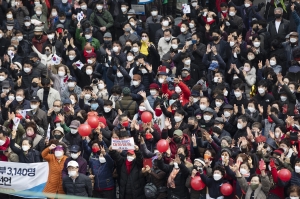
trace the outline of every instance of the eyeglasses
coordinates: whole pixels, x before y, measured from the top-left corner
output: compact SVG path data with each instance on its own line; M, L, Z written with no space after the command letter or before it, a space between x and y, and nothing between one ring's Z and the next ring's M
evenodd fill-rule
M60 107L60 105L53 105L53 107Z
M146 35L142 35L142 37L149 37Z

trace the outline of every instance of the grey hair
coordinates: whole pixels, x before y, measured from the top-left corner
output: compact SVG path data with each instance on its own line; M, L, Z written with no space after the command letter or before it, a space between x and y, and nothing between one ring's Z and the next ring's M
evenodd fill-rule
M280 7L278 7L274 9L274 13L277 11L275 10L280 10L281 12L282 13L283 13L283 9Z

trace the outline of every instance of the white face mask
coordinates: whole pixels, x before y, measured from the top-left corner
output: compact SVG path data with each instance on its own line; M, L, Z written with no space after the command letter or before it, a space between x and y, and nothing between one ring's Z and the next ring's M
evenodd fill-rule
M103 6L102 5L98 5L95 7L99 10L102 10Z
M34 110L38 108L38 105L30 105L32 110L33 108Z
M193 98L193 103L195 103L199 101L199 99L194 97Z
M85 94L84 98L85 96L85 100L86 98L87 100L91 98L91 95L89 94Z
M4 81L5 79L5 77L4 76L0 76L0 81Z
M121 7L121 10L123 13L127 11L127 8L125 7Z
M71 130L71 134L76 134L77 133L77 129L69 129Z
M178 86L175 87L175 92L179 94L179 92L180 94L182 90L181 89L181 88Z
M228 91L226 89L223 93L224 96L227 96L228 95Z
M216 102L215 105L216 103L216 107L219 107L223 104L220 102Z
M79 155L76 153L71 153L72 160L73 159L77 159Z
M165 81L164 78L159 78L158 80L160 84L161 82L161 84Z
M16 96L16 100L19 102L23 100L24 98L20 96Z
M231 112L225 111L224 112L224 116L226 117L230 117L231 114L229 113Z
M162 24L162 26L169 26L169 21L163 21Z
M234 15L235 17L235 12L229 12L229 15L233 17Z
M174 116L174 118L175 122L179 122L183 120L182 119L180 116Z
M249 5L251 4L246 3L244 5L246 8L251 6Z
M75 87L75 82L68 82L68 87L73 87L71 88Z
M170 106L177 100L172 99L169 100L169 104Z
M193 2L192 5L194 7L196 7L197 6L197 2Z
M15 97L11 95L7 97L9 98L8 99L11 101L12 101L16 98Z
M93 62L93 60L89 59L87 61L88 64L92 64Z
M26 22L24 23L26 27L30 26L31 24L31 22Z
M55 12L57 11L53 12L50 14L54 17L58 16L57 15L57 12Z
M293 43L297 42L297 39L295 38L290 38L290 42Z
M280 132L275 132L275 137L278 138L282 135L281 134Z
M213 117L209 115L205 115L203 116L204 120L208 121Z
M70 60L74 60L75 58L75 56L71 56L70 54L69 58Z
M244 175L250 173L245 169L241 168L240 171L241 174Z
M119 47L115 46L114 48L113 46L113 51L116 52L120 51L119 50Z
M104 87L104 84L100 83L99 85L98 83L98 87L101 91Z
M58 71L58 76L60 77L64 77L65 76L65 72L63 71Z
M94 72L90 69L87 69L86 72L87 75L90 75Z
M242 129L243 127L243 125L241 123L237 123L237 127L238 129Z
M155 90L150 90L150 94L153 96L156 95L157 91Z
M121 72L117 72L117 77L123 77L123 74Z
M68 171L68 173L69 177L73 177L77 175L77 171Z
M280 96L281 101L286 101L287 99L287 97L285 96Z
M106 161L107 160L103 157L99 157L99 162L101 163L105 163Z
M217 181L221 179L223 177L219 174L213 174L213 177L215 181Z
M7 26L7 30L12 30L13 28L13 26Z
M232 47L236 44L235 43L234 41L230 41L230 47Z
M158 12L156 11L152 11L151 14L153 16L157 16Z
M299 166L295 166L295 171L296 173L300 173L300 167Z
M109 112L111 111L111 108L107 107L104 107L104 112L108 113Z
M134 57L132 56L127 56L127 59L130 63L132 61Z
M255 112L255 108L251 107L248 107L248 109L251 113Z
M195 27L196 26L192 23L189 23L189 26L191 29Z
M202 111L207 108L207 106L202 104L200 104L200 108Z
M234 92L235 97L239 98L241 96L241 92Z
M260 42L253 42L254 47L259 47L260 46Z
M219 80L219 77L214 77L214 81L216 84Z
M6 15L8 19L10 19L14 16L12 14L8 14Z
M54 112L56 112L56 113L60 111L62 109L59 107L53 107Z
M93 36L88 34L86 35L85 36L85 37L87 40L91 38Z
M27 73L28 73L32 70L29 68L24 68L24 72Z
M299 199L299 197L290 197L290 199Z
M147 70L145 69L141 69L141 71L143 74L147 73Z
M0 141L0 146L4 145L5 141L1 140Z
M55 37L54 36L53 34L49 34L48 36L47 34L47 37L50 41L51 40Z
M139 85L139 81L132 81L132 83L134 86L138 86Z
M137 52L139 51L138 47L134 47L133 46L132 51L136 53Z
M23 36L19 36L17 37L18 41L22 41L23 40Z
M28 151L30 147L26 145L22 145L22 150L24 151Z
M184 63L186 65L190 65L191 64L191 60L189 59L187 60L185 60Z
M81 8L83 10L87 10L87 5L82 5Z
M171 44L171 46L173 49L177 49L178 47L178 45L176 44Z
M211 22L213 19L214 18L207 18L207 22Z
M171 38L169 37L165 37L165 39L164 37L165 41L169 42Z
M276 61L272 60L270 60L270 64L271 66L275 66L276 65Z
M56 156L54 157L59 157L63 156L63 151L55 151L54 155Z
M261 94L263 94L265 91L265 89L263 88L258 88L258 92Z
M143 106L139 106L139 111L145 111L147 109Z
M180 28L182 29L180 29L183 34L186 30L186 28L182 27Z
M135 158L132 156L127 156L127 158L128 162L132 162Z

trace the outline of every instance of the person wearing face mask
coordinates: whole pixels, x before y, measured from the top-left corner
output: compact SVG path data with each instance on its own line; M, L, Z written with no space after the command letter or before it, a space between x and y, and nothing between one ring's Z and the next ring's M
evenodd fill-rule
M199 123L198 121L200 127L205 129L208 130L214 125L214 111L209 107L208 107L203 110L203 116L200 120Z
M48 25L48 21L47 17L48 13L48 9L45 1L42 1L42 4L35 4L34 9L34 13L31 18L39 21L43 21L44 23L44 29L47 33L49 27ZM30 21L31 21L29 17L29 20L25 20L26 16L24 19L24 24L22 28L24 30L32 29L33 32L34 26ZM24 35L26 34L22 31Z
M238 6L232 1L228 2L228 5L236 7L238 13L241 13L240 16L243 20L244 25L247 31L250 29L250 25L252 21L253 18L260 20L264 18L259 14L259 11L263 8L265 4L264 3L260 3L257 5L253 5L253 0L245 0L243 5L239 6ZM240 3L239 1L238 3Z
M164 55L169 52L170 48L172 47L172 43L171 40L175 37L173 37L170 29L165 29L164 32L163 37L159 39L158 43L157 50L160 56L160 59L162 59L163 55Z
M209 178L205 175L203 171L199 173L202 180L208 188L208 193L209 197L213 198L217 198L221 196L223 196L220 190L220 186L227 181L222 178L225 176L225 171L224 167L220 166L217 166L213 168L213 178Z
M51 54L56 54L62 57L64 55L65 55L64 49L66 49L68 48L67 44L64 46L61 36L58 36L57 35L58 32L63 32L64 28L65 27L61 24L57 24L59 25L56 25L56 31L55 29L51 29L46 32L47 34L47 40L43 45L43 50L48 44L50 46L50 50ZM47 55L50 54L45 51L42 52ZM59 33L59 35L62 34L60 33ZM53 65L52 63L51 65Z
M180 32L181 30L181 34L180 34L176 37L180 40L180 44L185 45L187 40L187 39L192 37L191 33L189 31L189 27L188 23L182 23L181 25Z
M151 107L153 107L154 102L161 97L159 97L159 92L160 88L158 84L154 83L153 83L149 85L150 95L147 96L147 99Z
M244 26L243 19L239 16L237 15L237 11L236 7L231 5L232 6L228 6L229 11L228 13L228 17L229 29L234 29L232 28L237 27L237 29L241 32L243 30ZM227 26L227 22L225 25Z
M155 45L157 45L159 41L160 38L163 37L164 34L163 31L170 28L169 20L168 17L165 16L160 18L161 28L156 31L155 34Z
M278 87L274 87L276 88L281 87L279 93L274 94L274 96L277 100L279 98L281 108L282 107L287 110L282 110L283 114L292 115L294 114L295 107L296 101L296 97L295 93L291 92L294 88L294 83L290 82L292 83L288 84L288 85L283 82L283 78L281 74L279 74L278 73L277 78ZM288 88L290 87L293 88L293 89Z
M250 185L245 178L242 173L241 174L239 169L236 165L233 167L239 185L244 192L246 192L245 197L245 199L249 199L253 198L258 199L260 198L265 199L266 197L269 193L271 187L271 183L268 176L266 175L265 168L266 170L265 165L263 167L259 166L259 170L261 171L261 175L260 176L256 175L253 175L250 180ZM252 197L255 196L257 197Z
M44 64L42 64L37 53L33 52L31 52L28 57L30 60L32 67L32 73L37 73L38 75L38 77L45 76L47 76L48 73L47 68ZM29 70L28 73L30 72Z
M295 158L294 171L292 173L291 181L289 182L293 185L296 185L298 188L300 185L300 178L299 173L300 175L300 158L296 157ZM296 156L298 155L297 153Z
M106 118L106 123L109 129L112 130L113 130L114 127L113 122L117 116L117 112L116 111L112 106L113 106L113 102L110 100L103 100L103 111L101 111L102 115Z
M122 35L124 34L123 28L123 24L127 23L128 19L128 11L129 7L127 2L122 2L121 5L121 13L118 15L116 17L114 21L114 25L116 34L116 38L118 38Z
M89 178L84 172L84 174L79 171L79 163L73 160L68 162L68 164L67 165L65 160L65 165L68 172L66 176L63 176L62 183L63 189L66 195L71 195L85 197L92 197L92 189L93 191L91 178ZM74 189L74 186L76 186L76 189Z
M59 12L60 10L59 15L59 22L63 24L65 21L64 22L61 18L63 15L65 20L66 20L66 16L68 20L71 20L72 14L72 5L66 0L62 0L60 4L58 6Z
M299 184L295 185L294 183L290 183L293 184L288 188L289 198L290 199L299 199L300 193L300 191Z
M19 30L18 29L15 33L17 38L19 42L18 49L21 49L18 51L22 51L19 54L24 57L27 57L30 53L32 51L31 46L28 41L29 40L25 40L24 37L23 33ZM13 62L15 62L14 60ZM32 41L32 38L31 39Z
M0 128L0 150L4 152L1 154L0 155L0 160L3 161L8 161L8 150L10 145L10 141L9 134L6 127L2 126Z
M237 122L237 129L238 129L234 136L233 135L233 139L237 142L238 141L240 137L247 137L247 127L248 123L247 118L245 115L242 115L238 117Z
M45 189L42 191L45 193L61 194L65 194L63 189L62 182L62 171L64 167L64 163L68 157L65 154L66 149L60 142L59 145L51 144L50 146L43 150L41 154L43 159L48 162L49 168L49 173L51 173L52 174L48 176L48 180L46 184ZM50 153L50 152L55 152L51 154ZM54 183L49 183L51 182L56 182Z
M278 7L274 9L274 13L275 19L269 22L269 26L268 30L270 34L270 39L271 41L277 38L283 42L285 41L285 37L288 33L289 35L289 30L285 29L285 27L289 27L289 21L285 19L284 20L282 16L283 14L283 9L280 7Z
M3 43L3 48L0 49L0 56L3 57L6 53L7 55L7 51L8 47L11 43L10 39L5 37L5 35L4 30L0 30L0 42Z
M18 155L20 164L21 163L33 163L42 162L40 154L40 152L32 148L33 144L32 139L26 137L22 139L21 144L21 149L16 147L15 144L15 140L17 132L14 130L11 132L12 138L10 142L10 147L12 151Z
M74 77L70 77L69 79L68 77L67 83L68 89L66 89L61 93L61 97L62 101L68 98L69 98L69 97L71 93L75 93L79 99L81 92L82 94L82 90L77 84L77 79Z
M112 158L111 157L106 151L107 148L106 145L95 140L95 141L92 142L92 152L91 157L89 161L89 165L91 169L91 173L90 175L94 180L95 181L94 186L93 196L96 197L111 198L113 197L114 189L114 182L113 177L114 163Z
M299 36L297 32L290 32L289 35L289 40L285 42L282 43L283 48L285 52L286 58L287 58L286 61L291 61L295 58L296 58L298 54L297 55L297 50L294 49L297 49L299 41Z
M244 91L245 91L245 85L241 82L240 82L233 85L233 93L234 97L230 100L230 104L234 106L237 106L237 109L234 109L234 114L237 115L241 115L242 113L242 107L243 105L245 109L246 108L248 104L248 100Z
M255 84L256 80L256 71L255 67L252 67L252 65L251 61L245 61L244 64L244 66L239 69L240 71L239 75L243 77L242 79L244 79L246 84L245 85L245 92L248 99L250 99L250 95L251 87Z
M80 24L77 24L77 27L75 37L76 40L81 43L82 48L84 48L87 42L88 42L96 49L94 50L99 50L100 46L100 43L98 39L94 38L92 34L92 30L90 28L86 28L84 31L84 37L80 32L82 31L81 26Z
M42 51L44 43L46 43L47 39L48 39L46 35L43 34L43 27L37 26L34 29L34 38L32 40L32 44L41 54L42 52Z
M262 80L258 82L257 86L258 94L257 94L253 97L256 99L260 106L263 106L263 114L264 118L267 118L267 113L268 115L267 109L269 105L270 107L274 100L274 97L270 94L269 94L267 89L268 87L268 82L267 84L266 80Z
M139 37L136 34L132 33L131 32L132 29L130 23L125 23L123 26L124 33L123 35L119 37L119 40L123 47L124 45L125 47L125 44L127 40L131 40L132 42L139 41Z
M101 33L105 33L106 31L111 32L110 30L113 26L114 24L114 20L112 14L108 10L103 8L104 4L104 2L105 1L101 0L97 2L95 7L96 7L90 17L90 21L92 26L95 27L101 31ZM115 6L110 6L111 8L111 9Z
M109 154L112 158L117 164L117 170L119 171L120 183L120 189L119 191L120 195L120 199L133 198L143 198L144 196L144 191L145 181L144 176L141 171L143 166L143 158L142 154L139 149L139 147L135 145L134 148L136 150L128 150L127 153L127 157L122 157L118 151L112 149L112 146L109 147ZM126 179L127 177L127 181L123 180L121 179ZM134 185L139 184L139 187ZM130 188L135 186L135 189Z
M151 11L151 16L149 16L146 20L145 29L148 33L151 30L156 30L159 29L159 26L156 25L161 23L160 18L161 20L162 16L158 14L158 8L156 6L152 6ZM149 35L151 41L155 41L155 34L151 35ZM157 31L153 31L155 32Z
M190 88L192 88L195 84L196 83L195 81L201 77L200 73L199 66L193 63L191 63L191 57L186 53L181 53L181 57L182 63L179 64L176 68L176 76L181 76L183 83L184 83ZM184 65L181 65L182 64Z
M72 157L68 157L64 163L65 164L63 169L62 172L62 177L68 176L68 171L67 167L68 163L72 161L76 161L78 165L78 173L80 173L86 175L87 169L87 162L81 155L81 150L80 146L76 145L71 145L69 149L71 156Z
M131 78L129 74L128 73L127 66L131 67L131 63L129 62L134 62L133 56L131 52L128 52L127 55L127 59L132 60L133 61L127 62L126 68L120 65L118 61L116 63L117 65L109 67L107 71L107 77L112 81L114 85L118 85L123 88L124 87L128 87L130 86Z
M131 95L131 91L130 88L126 87L125 86L122 90L123 96L121 100L115 103L115 108L116 110L120 109L122 111L127 110L129 113L131 118L132 117L134 116L136 112L137 104L133 99Z
M52 108L53 104L53 102L57 100L61 100L59 92L51 87L50 80L49 78L42 78L41 80L41 84L43 87L42 89L38 90L37 95L40 100L41 98L41 102L45 107L47 111L49 109L47 108Z
M130 87L131 93L137 95L140 91L144 91L149 89L146 89L142 81L141 76L138 72L137 74L134 74L132 80L132 86ZM137 97L139 96L135 97L135 98L139 98Z

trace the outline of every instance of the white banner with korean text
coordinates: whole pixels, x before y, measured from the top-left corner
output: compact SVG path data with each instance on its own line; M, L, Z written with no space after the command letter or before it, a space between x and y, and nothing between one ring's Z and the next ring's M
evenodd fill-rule
M42 193L47 182L48 178L49 169L48 162L34 163L26 163L6 162L0 161L0 192L9 192L10 194L27 198L42 198L40 197L32 196L28 195L24 195L22 192L28 193L32 192L37 193Z
M112 139L111 143L113 151L114 150L134 150L134 140L131 136L131 138L128 138L120 140L116 139Z

